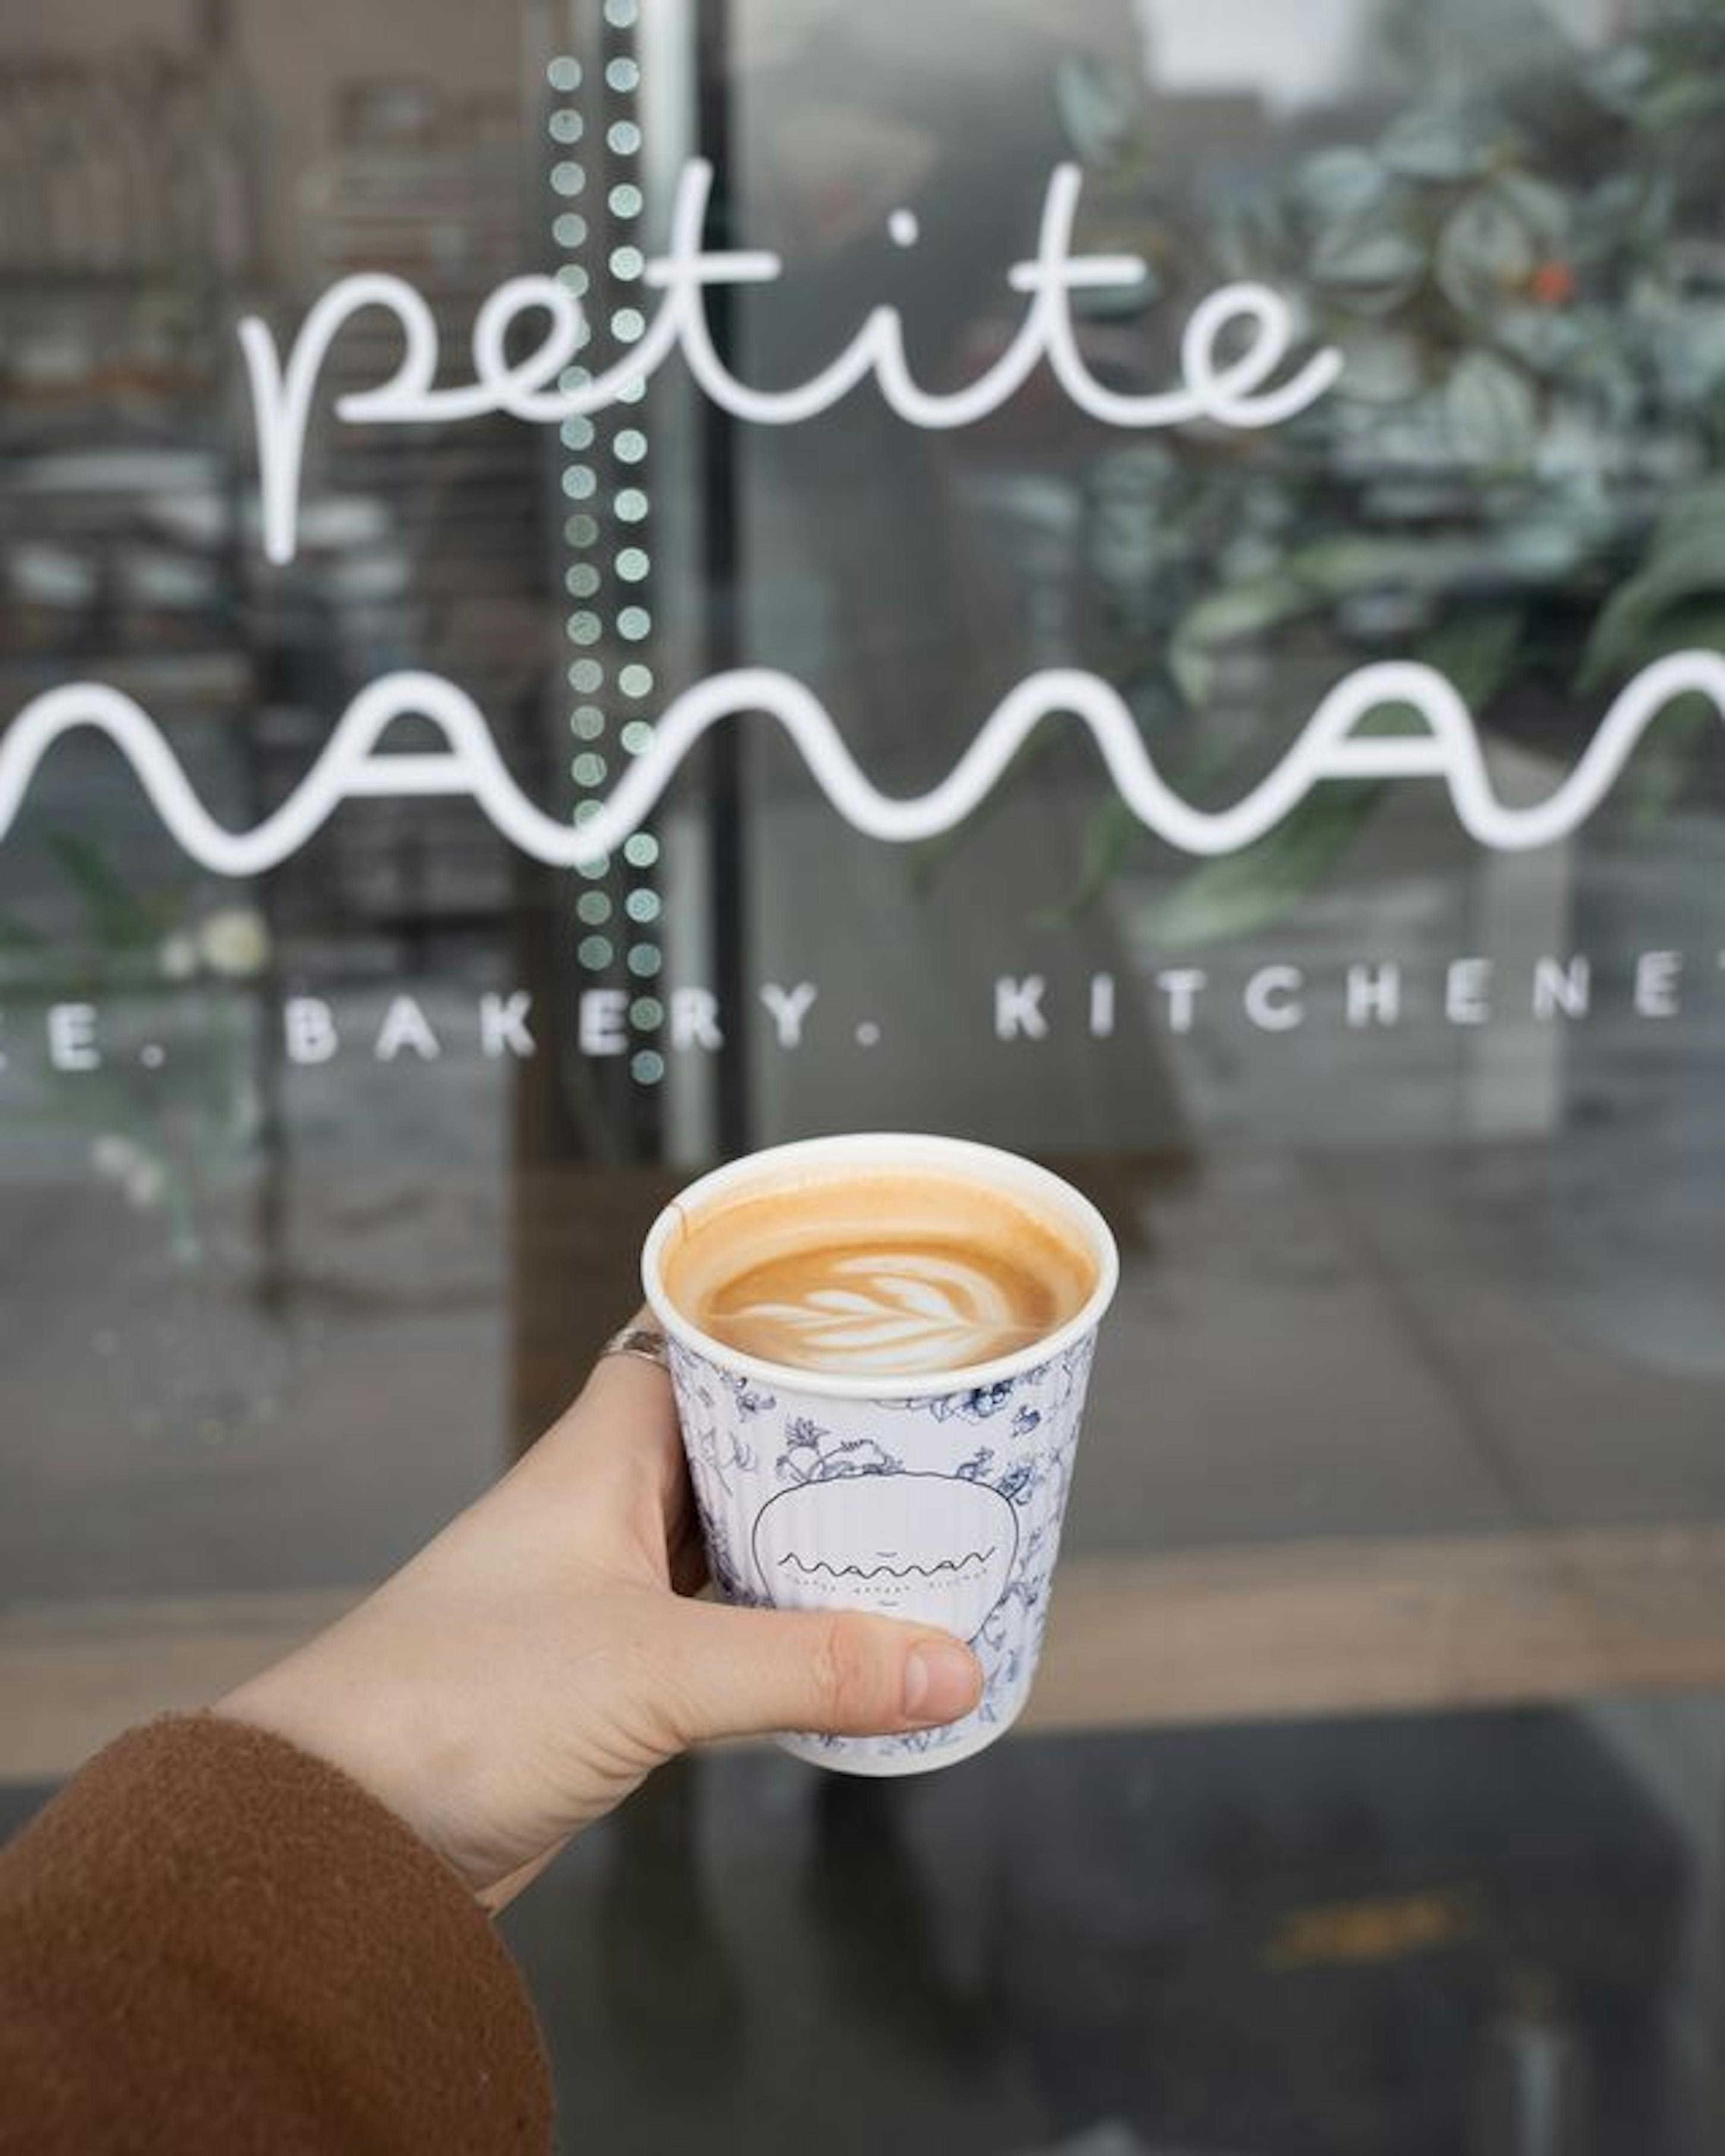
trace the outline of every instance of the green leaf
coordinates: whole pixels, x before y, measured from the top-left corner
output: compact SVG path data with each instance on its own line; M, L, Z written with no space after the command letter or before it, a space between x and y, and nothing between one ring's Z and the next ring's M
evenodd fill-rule
M1657 87L1637 103L1634 118L1638 127L1656 137L1674 131L1689 131L1725 116L1725 81L1715 69L1682 74Z
M1677 805L1696 768L1719 732L1719 712L1708 697L1696 694L1680 696L1666 707L1645 739L1625 779L1623 797L1634 823L1643 829L1651 825ZM1725 637L1725 616L1716 624L1722 637Z
M1578 675L1578 687L1587 690L1626 675L1679 642L1664 623L1671 610L1691 601L1725 593L1725 481L1714 480L1692 489L1672 505L1655 531L1641 570L1620 587L1599 613L1588 642Z
M1183 696L1195 707L1205 704L1214 685L1216 650L1230 643L1316 612L1358 593L1399 585L1424 592L1446 591L1463 578L1477 573L1481 552L1476 542L1450 538L1407 540L1339 536L1316 542L1290 555L1273 571L1212 593L1194 605L1177 624L1168 645L1168 663Z
M1563 244L1571 228L1572 214L1569 199L1559 187L1533 172L1512 167L1501 172L1493 181L1495 194L1510 208L1538 243L1548 249Z
M1477 718L1507 677L1519 648L1525 625L1525 610L1518 604L1490 603L1468 607L1435 629L1423 640L1419 657L1448 676Z
M1474 175L1484 168L1489 156L1488 133L1476 117L1462 111L1424 110L1414 109L1404 112L1389 126L1379 142L1378 155L1390 169L1411 178L1430 182L1453 182Z
M1352 325L1339 331L1334 341L1342 351L1343 366L1332 393L1340 398L1363 403L1388 405L1405 403L1417 394L1423 382L1423 364L1418 343L1410 336Z
M1384 286L1416 278L1425 269L1425 250L1409 235L1392 229L1362 232L1346 228L1325 234L1313 251L1311 265L1312 276L1322 284L1350 286Z
M50 946L50 938L23 917L8 912L0 912L0 950L31 951L45 949Z
M1355 220L1384 201L1390 183L1384 165L1370 153L1353 146L1337 146L1317 151L1302 162L1294 178L1294 193L1303 208L1318 223Z
M1423 591L1445 588L1471 558L1466 543L1446 538L1395 539L1374 536L1340 536L1312 543L1288 557L1284 567L1303 584L1327 600L1335 600L1388 585L1407 585Z
M1247 850L1201 864L1140 918L1140 925L1161 945L1189 948L1250 932L1278 920L1325 881L1389 791L1388 781L1327 781L1313 789L1282 823ZM1447 675L1477 715L1508 675L1522 635L1525 615L1518 604L1469 607L1423 640L1418 656ZM1352 731L1357 737L1430 732L1425 719L1410 705L1384 705L1365 714Z
M1122 153L1144 112L1142 85L1135 73L1081 54L1060 59L1055 71L1055 103L1065 138L1081 162L1091 166L1107 165Z
M1532 231L1512 203L1494 188L1483 187L1471 192L1445 222L1439 239L1435 257L1436 283L1455 306L1469 316L1485 313L1510 292L1523 286L1537 264L1539 253Z
M1282 569L1209 594L1189 610L1174 629L1168 650L1168 665L1188 703L1199 706L1207 701L1214 682L1214 651L1219 646L1305 613L1322 603L1324 594Z
M1692 647L1725 650L1725 480L1715 479L1695 486L1675 500L1655 530L1641 570L1619 588L1597 618L1578 672L1578 689L1590 692L1625 679L1670 651ZM1717 733L1719 715L1709 698L1687 694L1667 706L1640 743L1622 783L1622 797L1637 823L1647 824L1666 813L1680 798L1697 762Z
M1538 444L1539 430L1538 402L1531 383L1519 369L1491 352L1477 350L1468 352L1452 370L1445 398L1450 437L1458 456L1471 466L1504 469L1525 467Z
M1712 752L1720 732L1721 714L1710 697L1693 692L1676 697L1661 711L1642 738L1620 784L1619 795L1638 824L1651 824L1677 803L1701 758ZM1633 671L1672 650L1694 647L1725 650L1725 588L1717 588L1697 598L1677 603L1646 624L1638 639L1619 647L1621 671ZM1715 582L1725 588L1725 576Z
M1409 232L1392 226L1374 228L1349 222L1322 233L1310 254L1307 270L1314 283L1326 289L1341 305L1372 316L1386 315L1399 306L1416 290L1425 275L1428 259L1425 245Z
M1067 897L1031 917L1036 927L1064 927L1083 916L1097 902L1125 860L1134 842L1143 835L1143 826L1127 803L1112 791L1088 821L1077 884Z
M109 948L133 949L152 944L160 937L161 924L157 903L129 888L98 844L78 833L62 829L49 834L47 843L60 869L79 896L88 935L93 942Z
M1615 44L1582 69L1579 80L1589 94L1609 110L1625 117L1633 113L1655 74L1655 62L1646 45L1640 41Z
M1282 823L1243 851L1205 861L1138 918L1138 927L1162 948L1189 948L1245 934L1279 920L1323 880L1367 823L1385 786L1379 782L1337 781L1316 788Z

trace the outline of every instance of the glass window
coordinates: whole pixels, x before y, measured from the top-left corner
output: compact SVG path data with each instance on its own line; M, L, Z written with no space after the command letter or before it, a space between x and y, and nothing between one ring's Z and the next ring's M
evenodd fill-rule
M1725 482L1721 24L1709 0L65 0L0 38L0 1774L22 1804L177 1678L202 1697L241 1638L287 1645L392 1568L544 1428L633 1303L640 1236L665 1197L721 1155L847 1128L958 1132L1045 1158L1103 1205L1126 1264L1096 1378L1032 1722L987 1762L888 1794L751 1754L670 1774L514 1912L578 2142L882 2138L962 2150L1695 2148L1717 2137L1713 1994L1725 1670L1725 1192L1717 1095L1725 1017Z

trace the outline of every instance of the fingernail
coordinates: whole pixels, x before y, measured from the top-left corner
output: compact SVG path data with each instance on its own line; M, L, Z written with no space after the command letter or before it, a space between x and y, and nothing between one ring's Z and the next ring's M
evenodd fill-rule
M975 1706L981 1690L981 1671L973 1654L956 1641L930 1640L913 1649L905 1665L903 1698L906 1719L924 1724L947 1723Z

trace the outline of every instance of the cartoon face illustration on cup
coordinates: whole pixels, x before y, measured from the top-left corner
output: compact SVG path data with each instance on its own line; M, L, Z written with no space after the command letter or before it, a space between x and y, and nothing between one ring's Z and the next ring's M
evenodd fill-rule
M757 1514L752 1537L755 1568L767 1599L780 1606L806 1609L861 1607L939 1626L968 1641L978 1633L1004 1590L1017 1553L1019 1527L1013 1506L988 1485L947 1475L900 1472L828 1479L781 1492Z

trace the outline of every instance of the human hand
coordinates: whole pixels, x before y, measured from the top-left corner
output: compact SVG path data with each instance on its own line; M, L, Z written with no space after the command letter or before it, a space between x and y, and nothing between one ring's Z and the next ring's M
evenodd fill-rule
M502 1907L578 1830L609 1810L665 1758L699 1741L792 1728L849 1734L885 1734L953 1720L978 1703L982 1674L970 1650L940 1630L869 1614L757 1611L692 1599L706 1574L667 1377L647 1360L622 1355L603 1358L578 1399L517 1466L349 1616L222 1701L217 1711L270 1729L347 1770L449 1861L489 1907Z

